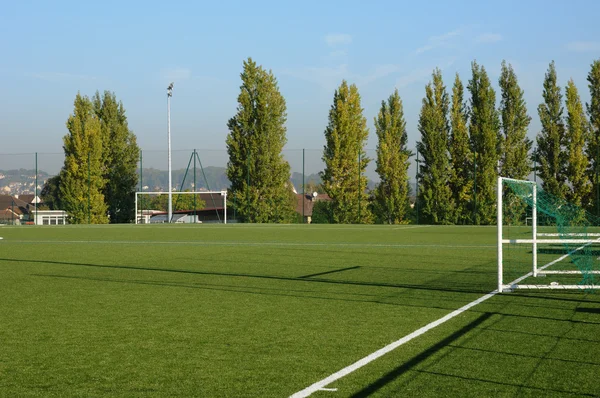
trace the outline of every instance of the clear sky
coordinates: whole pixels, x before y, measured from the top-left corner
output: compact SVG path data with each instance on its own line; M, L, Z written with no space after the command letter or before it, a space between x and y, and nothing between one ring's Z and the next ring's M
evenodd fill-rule
M536 109L541 100L543 76L551 59L556 61L560 85L564 87L569 78L573 78L585 103L590 100L586 79L592 60L600 58L600 1L370 1L231 1L215 2L193 1L3 1L0 12L0 153L41 152L62 152L62 138L66 133L65 123L72 110L76 92L92 96L96 90L111 90L124 102L130 124L143 150L157 150L166 148L166 87L171 80L175 82L172 104L172 149L224 149L228 119L235 114L242 62L249 56L275 74L288 105L287 149L323 148L327 115L335 89L344 78L358 86L371 131L367 148L377 147L372 121L382 101L398 88L405 107L410 147L418 140L417 121L425 86L434 68L441 67L449 92L456 71L466 84L470 76L470 63L475 59L486 68L496 88L501 62L504 58L515 68L533 119L529 135L533 138L540 128Z

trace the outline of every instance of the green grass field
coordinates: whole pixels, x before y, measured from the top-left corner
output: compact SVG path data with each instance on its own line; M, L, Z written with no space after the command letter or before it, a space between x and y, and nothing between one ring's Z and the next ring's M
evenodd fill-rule
M57 396L288 397L368 355L496 289L496 228L488 227L261 225L129 225L109 226L0 227L0 397ZM407 396L434 397L541 396L600 396L600 293L521 291L496 295L478 305L327 386L338 391L317 391L313 397ZM540 256L540 262L559 256L550 252Z

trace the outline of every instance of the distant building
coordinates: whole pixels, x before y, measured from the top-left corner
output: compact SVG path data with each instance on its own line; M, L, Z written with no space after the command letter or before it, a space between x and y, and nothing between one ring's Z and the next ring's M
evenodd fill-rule
M332 199L326 194L320 194L316 192L310 194L296 194L296 212L299 214L304 216L304 223L311 224L312 220L313 209L316 202L321 201L331 201Z
M0 223L19 225L24 224L47 225L62 225L67 224L67 213L62 210L47 210L35 209L43 203L40 198L32 194L22 194L20 195L0 195Z

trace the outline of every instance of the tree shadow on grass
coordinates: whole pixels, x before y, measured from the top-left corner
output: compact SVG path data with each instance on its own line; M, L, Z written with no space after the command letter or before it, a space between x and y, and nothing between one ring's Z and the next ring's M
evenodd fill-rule
M160 272L181 274L233 277L288 281L311 283L317 283L338 285L357 286L401 288L409 289L458 293L480 294L490 292L486 289L478 289L466 283L464 284L471 288L466 288L460 287L455 284L447 284L449 286L429 284L414 284L392 283L329 279L303 276L296 277L232 272L200 271L194 270L172 269L153 267L143 267L119 265L112 265L72 262L45 260L24 260L18 259L0 258L0 262L4 261L28 263L33 263L74 266L107 269L115 269L133 271L141 271Z
M581 308L577 308L576 311L579 312L595 314L600 314L600 308L590 308L585 307Z

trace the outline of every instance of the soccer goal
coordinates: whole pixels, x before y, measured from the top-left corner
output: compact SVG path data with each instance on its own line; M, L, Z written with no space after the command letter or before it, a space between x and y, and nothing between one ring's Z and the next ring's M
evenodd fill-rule
M135 204L136 224L160 223L227 223L227 191L220 191L216 192L212 191L182 191L172 192L172 219L168 220L167 208L168 206L168 192L138 192L135 193Z
M600 272L600 220L580 207L573 205L542 190L535 182L499 177L497 184L497 239L498 291L503 292L518 289L564 289L591 290L600 288L596 281Z

